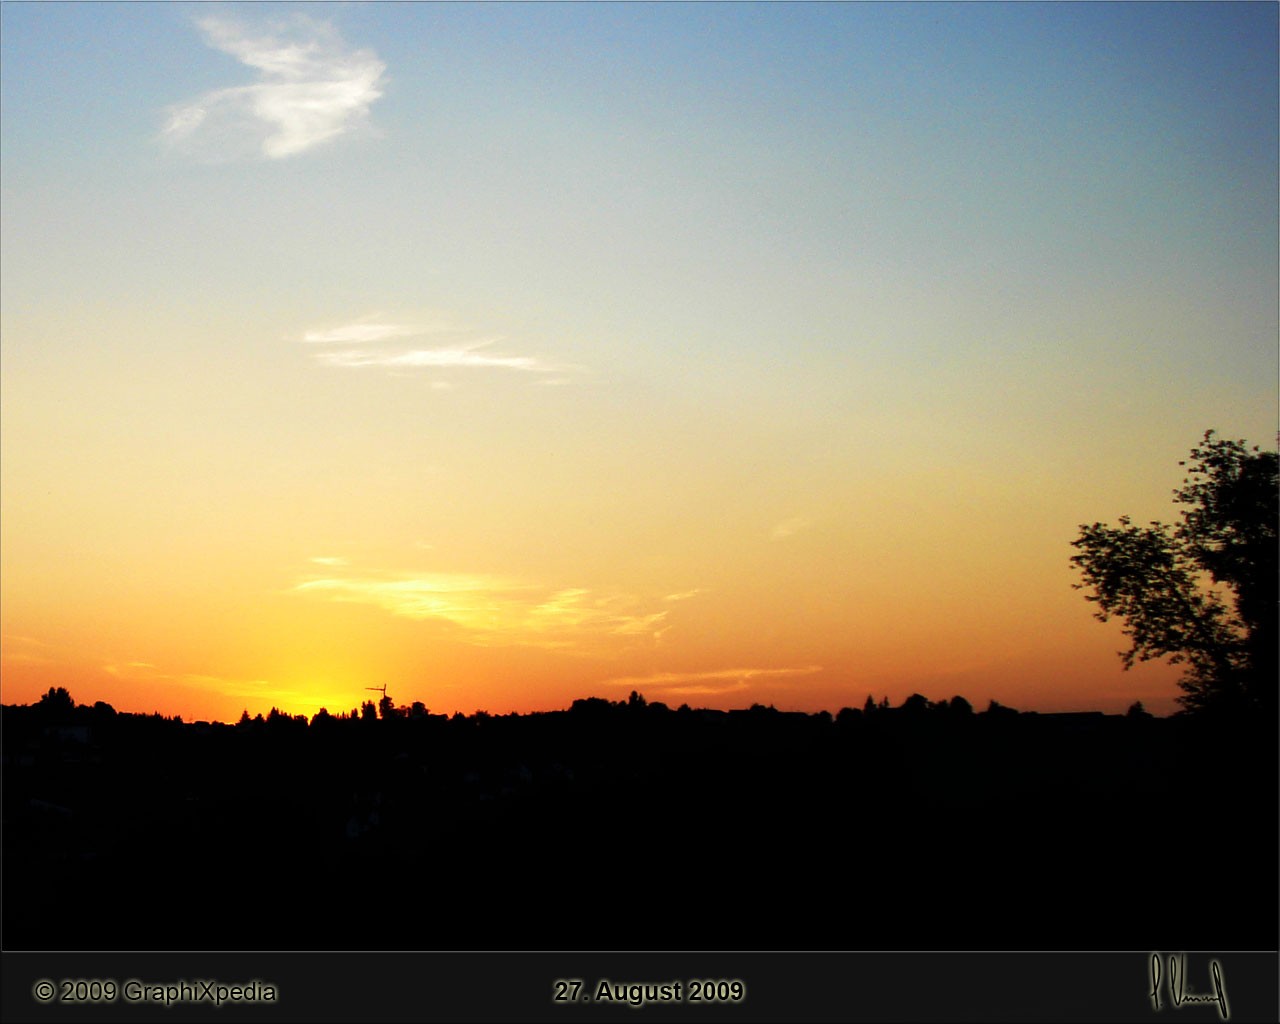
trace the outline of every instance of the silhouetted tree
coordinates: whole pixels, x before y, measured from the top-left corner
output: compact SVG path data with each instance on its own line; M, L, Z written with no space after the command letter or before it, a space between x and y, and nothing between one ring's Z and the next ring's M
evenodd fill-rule
M372 701L364 701L361 707L361 719L371 721L377 719L377 708Z
M1130 719L1147 719L1153 717L1145 709L1141 701L1137 701L1129 707L1126 713L1126 717Z
M1019 714L1016 710L1003 705L994 699L991 699L985 713L993 717L1007 718Z
M1085 599L1098 605L1097 619L1122 618L1132 646L1120 654L1126 670L1136 662L1162 657L1189 666L1179 685L1184 692L1179 701L1187 711L1230 710L1275 715L1277 688L1277 623L1280 570L1277 559L1277 517L1280 511L1277 487L1277 453L1218 438L1208 430L1200 446L1192 449L1183 486L1172 491L1176 502L1186 506L1176 526L1154 521L1144 527L1134 526L1128 516L1120 517L1118 526L1082 524L1071 561L1084 576L1075 589L1091 588Z
M411 706L409 713L411 718L424 718L428 713L428 709L422 701L414 701Z
M905 712L914 714L926 711L929 707L929 703L925 697L918 693L913 693L904 702L901 706L901 710Z
M572 703L570 710L575 713L601 714L609 710L612 706L608 700L599 697L577 698Z
M968 700L962 696L956 695L951 700L949 704L949 711L953 714L959 716L969 716L973 714L973 710L972 706Z
M49 720L62 722L69 721L75 709L75 703L68 690L63 687L50 687L48 691L41 697L37 705L42 715Z

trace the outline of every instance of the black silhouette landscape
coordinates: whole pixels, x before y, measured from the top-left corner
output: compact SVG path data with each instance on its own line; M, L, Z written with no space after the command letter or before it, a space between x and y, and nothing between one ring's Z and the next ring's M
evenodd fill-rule
M725 712L630 700L581 699L564 712L445 717L421 706L292 717L276 711L231 725L120 713L103 703L78 705L61 689L31 706L4 707L4 943L9 949L436 949L587 948L929 949L1274 948L1276 940L1276 750L1271 726L1193 716L1020 713L995 703L976 713L967 700L886 702L814 715L759 706Z

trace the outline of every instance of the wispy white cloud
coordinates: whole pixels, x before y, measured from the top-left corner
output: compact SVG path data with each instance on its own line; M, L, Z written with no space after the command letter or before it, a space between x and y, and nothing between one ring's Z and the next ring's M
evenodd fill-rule
M480 342L465 348L418 349L400 352L380 352L361 349L317 353L317 359L328 365L344 367L438 368L498 368L531 371L543 370L537 360L530 357L497 355L477 351L493 342Z
M667 610L654 610L630 595L599 593L583 588L554 589L509 578L482 574L343 574L305 578L292 587L295 593L323 597L333 601L369 604L395 615L419 620L436 619L460 628L463 640L481 646L520 645L569 650L583 649L610 637L656 642L664 628Z
M381 96L385 64L369 49L349 49L330 25L299 15L261 35L234 21L209 14L196 22L208 45L232 56L259 74L257 83L209 91L191 100L170 106L162 137L177 148L197 156L230 159L256 154L274 160L301 154L356 127L367 119L370 105Z
M393 338L418 336L427 332L425 328L399 324L383 323L357 322L356 323L324 329L311 330L304 333L302 340L308 343L342 343L346 344L376 342Z
M633 688L643 687L680 695L696 695L719 694L747 689L755 679L811 675L822 671L822 666L811 665L800 667L755 668L737 668L682 672L660 672L642 676L625 676L605 680L602 685Z
M329 366L349 368L381 367L391 370L490 369L510 370L538 374L563 371L567 368L549 365L534 357L493 351L494 346L505 340L501 335L486 335L445 322L413 323L386 320L377 315L349 323L306 330L299 339L304 343L318 346L312 354L317 361ZM395 345L389 343L405 339L423 339L433 337L438 343L432 347ZM432 385L443 391L451 386L448 382L438 381ZM559 384L566 378L553 378Z
M331 556L318 556L310 558L310 561L315 564L330 567L344 566L348 564L346 558Z

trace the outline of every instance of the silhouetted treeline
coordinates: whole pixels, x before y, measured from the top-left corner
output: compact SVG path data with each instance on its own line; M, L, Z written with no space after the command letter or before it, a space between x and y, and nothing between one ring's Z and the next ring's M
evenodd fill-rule
M992 702L980 713L961 697L935 703L915 694L897 708L873 701L835 714L790 713L758 705L741 711L671 708L633 693L627 701L583 698L566 711L520 715L437 716L421 705L296 718L277 711L229 725L118 713L107 705L77 706L63 690L33 706L4 707L4 941L7 948L901 948L1275 948L1276 733L1185 718L1155 719L1135 706L1128 715L1020 713Z

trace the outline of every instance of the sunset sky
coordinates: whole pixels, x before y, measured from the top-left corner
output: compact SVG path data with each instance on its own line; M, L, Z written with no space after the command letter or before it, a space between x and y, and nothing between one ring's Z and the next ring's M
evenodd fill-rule
M1119 625L1096 623L1068 562L1079 523L1175 518L1179 462L1207 429L1270 447L1277 430L1277 8L1275 4L369 4L3 4L2 16L2 701L28 704L54 684L123 710L226 720L279 707L293 714L349 710L378 693L443 712L554 710L586 696L834 712L867 696L993 699L1024 710L1174 711L1176 666L1121 667Z

